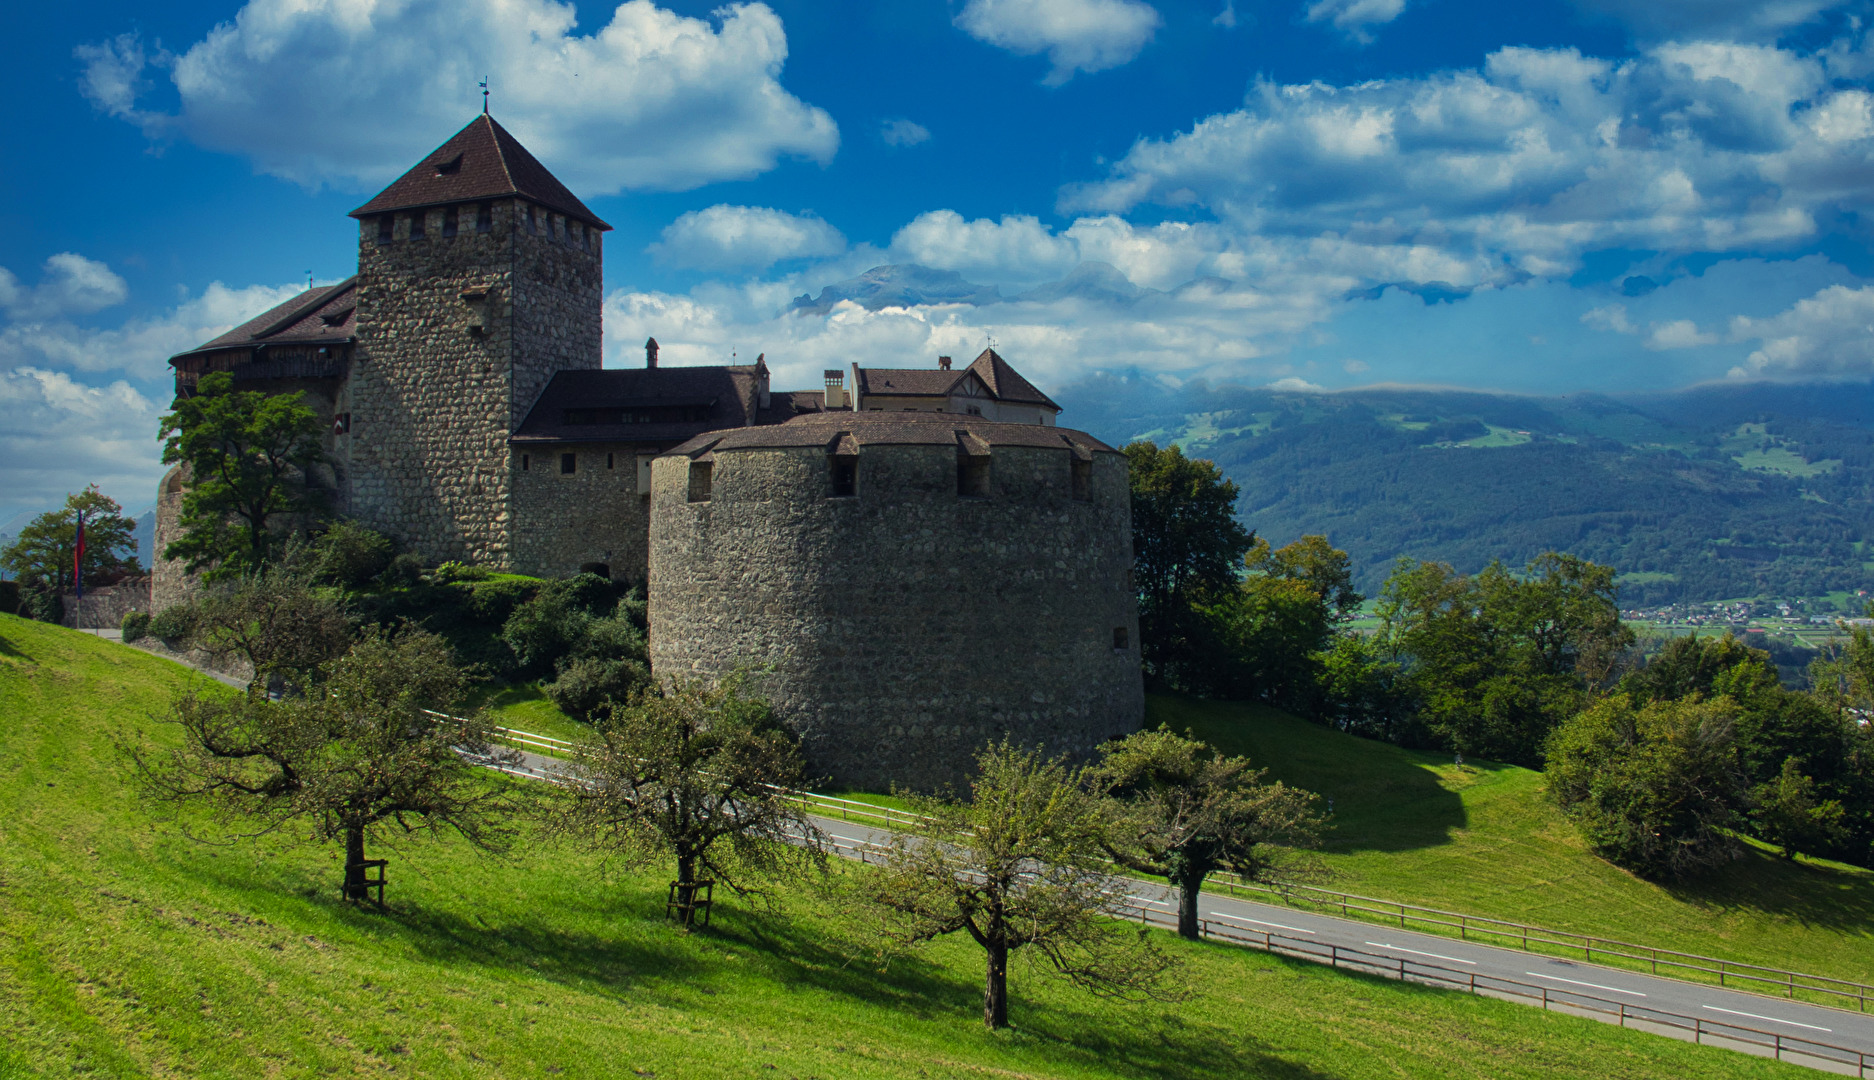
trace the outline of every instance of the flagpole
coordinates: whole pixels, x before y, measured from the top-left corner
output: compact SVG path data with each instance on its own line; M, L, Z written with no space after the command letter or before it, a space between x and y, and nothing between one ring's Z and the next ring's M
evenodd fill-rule
M75 629L82 630L83 572L83 559L85 551L84 520L84 513L81 509L77 514L74 554L74 572L76 597L75 604Z

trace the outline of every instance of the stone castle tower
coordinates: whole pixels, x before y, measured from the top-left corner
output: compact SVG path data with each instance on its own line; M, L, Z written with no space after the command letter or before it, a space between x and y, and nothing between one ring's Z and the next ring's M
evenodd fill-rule
M399 538L430 561L456 559L507 568L515 548L514 476L510 437L555 371L599 369L601 361L602 233L610 230L492 118L483 114L351 216L360 221L355 327L356 342L347 389L337 404L336 449L347 473L347 511Z
M939 356L935 367L826 370L823 390L772 391L767 364L663 367L652 339L641 368L601 368L602 234L610 229L485 113L358 210L358 274L303 294L172 360L178 396L192 393L203 373L228 372L242 390L301 393L327 425L326 464L309 477L337 511L386 532L432 565L451 559L546 578L587 570L648 586L653 674L713 678L745 665L762 671L760 690L802 737L811 768L844 784L960 785L975 748L998 737L1080 755L1143 721L1125 457L1088 434L1054 426L1059 407L991 348L962 368ZM187 476L173 469L159 487L152 610L186 599L189 578L159 554L176 535Z

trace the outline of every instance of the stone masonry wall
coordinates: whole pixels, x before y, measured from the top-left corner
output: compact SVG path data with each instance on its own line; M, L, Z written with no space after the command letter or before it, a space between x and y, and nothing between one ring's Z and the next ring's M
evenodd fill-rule
M1069 450L996 447L989 498L959 498L954 446L874 446L861 448L856 498L832 498L829 459L816 449L717 451L709 501L688 502L689 460L665 456L654 463L649 588L652 668L659 677L718 677L739 665L770 666L754 684L802 736L811 769L847 786L963 789L977 748L1002 738L1084 758L1103 740L1139 729L1144 715L1131 561L1127 462L1115 452L1094 454L1090 501L1072 499ZM1115 629L1124 629L1124 648L1115 648Z
M636 446L626 443L545 446L522 451L528 461L514 473L515 545L513 564L516 572L549 577L575 573L585 562L607 563L614 579L643 584L648 566L649 491L639 491ZM561 456L573 453L576 467L571 474L562 472Z
M513 565L515 520L512 493L519 457L509 453L508 438L554 370L600 366L601 255L596 236L573 242L561 217L542 232L529 232L523 200L495 202L490 233L475 231L475 204L463 205L458 236L442 237L443 209L425 210L424 239L410 240L409 214L397 214L392 243L378 244L376 220L361 222L357 321L358 344L346 397L353 424L344 446L352 514L404 540L429 562L458 559L501 569Z

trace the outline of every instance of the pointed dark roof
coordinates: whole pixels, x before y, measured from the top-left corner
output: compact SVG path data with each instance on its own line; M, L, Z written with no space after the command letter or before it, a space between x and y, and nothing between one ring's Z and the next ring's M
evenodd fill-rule
M1045 405L1058 411L1061 407L1022 376L991 348L987 348L965 371L975 373L989 388L998 400Z
M354 338L356 276L335 284L308 290L209 341L172 358L171 362L198 353L263 344L328 344L349 342Z
M612 228L589 210L516 139L487 114L482 114L363 206L349 214L355 218L398 210L496 198L520 196L608 232Z

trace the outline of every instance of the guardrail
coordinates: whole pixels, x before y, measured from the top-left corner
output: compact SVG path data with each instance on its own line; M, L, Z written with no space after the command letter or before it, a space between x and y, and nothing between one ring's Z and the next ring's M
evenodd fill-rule
M1215 874L1211 882L1233 896L1273 897L1288 906L1335 912L1345 917L1362 917L1400 926L1433 927L1432 932L1493 945L1509 945L1530 953L1580 955L1585 961L1647 969L1651 974L1692 972L1708 977L1686 981L1713 982L1722 987L1762 993L1772 990L1785 998L1867 1011L1874 985L1729 960L1514 922L1470 915L1299 884L1246 882L1230 874Z

